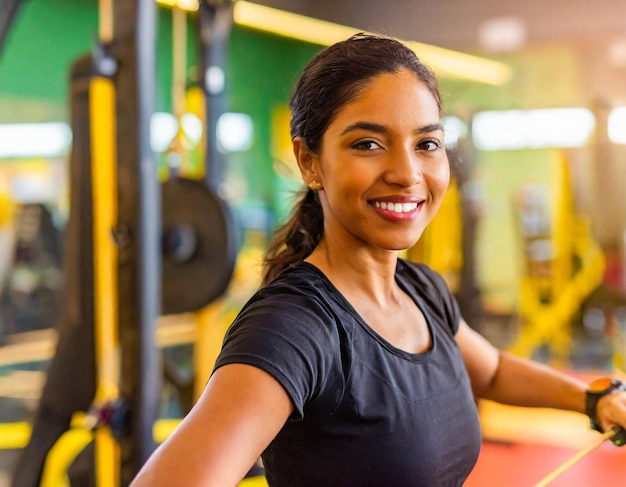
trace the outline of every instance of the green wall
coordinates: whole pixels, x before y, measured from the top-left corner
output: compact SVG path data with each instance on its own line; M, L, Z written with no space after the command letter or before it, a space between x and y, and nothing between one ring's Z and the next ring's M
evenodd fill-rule
M0 123L28 121L49 121L67 120L68 75L72 64L77 58L92 51L98 41L98 0L25 0L18 12L0 55ZM157 7L157 26L156 67L158 75L156 110L167 110L171 106L172 52L172 25L170 9ZM192 21L190 17L190 39L188 45L189 64L193 63L197 50L192 35ZM46 112L41 107L49 107Z
M97 35L97 2L93 0L30 0L23 1L0 55L0 94L4 97L35 98L49 101L60 102L65 99L67 88L67 74L74 59L88 50Z
M254 122L254 145L248 152L237 154L232 154L229 158L229 166L231 173L245 174L248 182L247 203L254 205L268 204L280 219L288 212L290 200L289 195L296 186L288 180L277 176L272 167L271 141L272 115L276 108L287 105L289 96L300 71L321 47L274 36L261 34L247 29L234 27L230 46L231 104L232 111L250 114Z
M0 55L0 123L36 122L68 120L68 73L75 59L92 50L97 40L98 28L97 0L31 0L25 2L18 12ZM229 155L229 176L238 181L233 185L241 189L241 181L248 181L244 194L238 195L238 203L252 206L267 205L275 211L281 212L280 194L284 186L290 184L274 176L269 145L271 134L271 115L276 106L286 103L296 74L320 47L234 27L229 45L228 86L231 110L249 114L254 122L254 145L248 152ZM170 9L158 8L157 53L157 96L155 103L157 111L171 111L172 51L172 22ZM188 53L189 76L193 75L198 53L195 35L195 18L190 15Z

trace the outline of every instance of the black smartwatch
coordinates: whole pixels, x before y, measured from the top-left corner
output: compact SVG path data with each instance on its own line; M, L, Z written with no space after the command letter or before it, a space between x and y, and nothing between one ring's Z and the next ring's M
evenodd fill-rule
M602 433L604 432L597 422L597 404L599 399L604 396L618 390L626 390L626 383L616 379L608 378L601 378L595 380L589 384L586 394L585 412L591 421L591 428Z

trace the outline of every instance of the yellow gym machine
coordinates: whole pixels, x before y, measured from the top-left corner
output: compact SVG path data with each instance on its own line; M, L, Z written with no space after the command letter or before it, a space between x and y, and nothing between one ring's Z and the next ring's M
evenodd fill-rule
M98 487L127 486L158 443L170 433L177 421L157 421L161 399L161 363L155 340L157 319L160 315L196 311L223 294L232 274L237 248L228 209L216 193L222 167L215 140L215 128L224 93L208 89L206 77L210 67L219 67L232 9L230 2L201 2L198 15L201 28L202 73L200 81L205 119L205 179L196 181L177 177L160 184L150 142L150 124L154 106L156 76L155 63L156 8L154 0L100 0L100 42L93 54L76 62L72 72L72 124L74 136L70 165L72 194L66 246L67 298L57 346L30 439L18 464L13 487L56 486L69 485L68 469L93 446L92 468L88 473Z
M59 437L47 455L41 479L41 486L62 485L63 474L76 455L93 440L96 485L104 487L126 485L154 449L153 426L157 418L160 392L160 361L154 346L160 296L160 201L154 159L150 145L150 116L154 112L155 74L155 3L151 0L124 1L100 0L99 45L93 56L93 71L82 81L88 102L88 133L80 133L80 126L73 123L76 137L88 140L86 153L72 155L90 162L92 230L93 314L93 339L95 355L95 394L87 411L74 413L69 429ZM78 255L70 259L76 265Z
M570 180L569 161L562 155L553 161L554 194L551 212L549 202L543 201L537 187L526 187L517 204L519 227L524 244L525 270L521 278L519 300L519 314L522 324L518 334L509 351L529 358L541 345L546 345L556 363L565 363L571 350L571 322L586 298L602 283L605 265L603 253L592 237L588 220L575 206Z

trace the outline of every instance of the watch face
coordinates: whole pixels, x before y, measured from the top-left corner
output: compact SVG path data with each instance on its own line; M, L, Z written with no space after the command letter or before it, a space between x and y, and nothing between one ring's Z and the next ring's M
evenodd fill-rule
M613 384L613 379L609 378L601 378L595 380L588 385L588 391L592 393L600 393L605 391L610 388Z

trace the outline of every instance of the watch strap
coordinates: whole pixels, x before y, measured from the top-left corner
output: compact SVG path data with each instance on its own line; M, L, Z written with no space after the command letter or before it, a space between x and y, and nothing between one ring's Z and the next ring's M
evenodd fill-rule
M586 391L585 412L590 419L590 424L591 428L602 433L604 432L597 422L597 404L600 398L617 390L626 390L626 383L616 379L612 379L606 388L600 391L591 389L591 388Z

